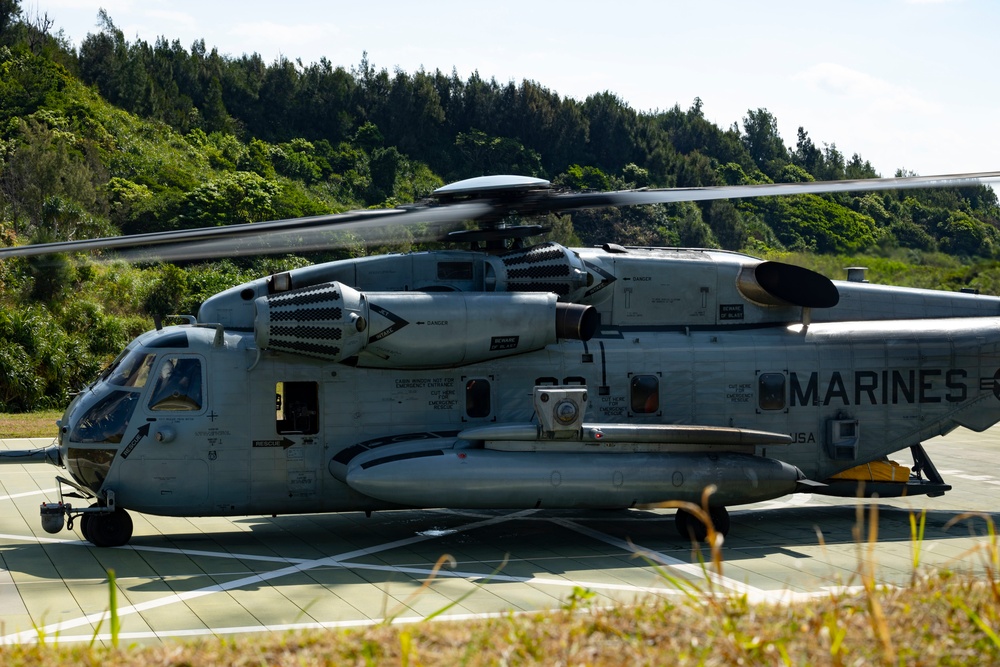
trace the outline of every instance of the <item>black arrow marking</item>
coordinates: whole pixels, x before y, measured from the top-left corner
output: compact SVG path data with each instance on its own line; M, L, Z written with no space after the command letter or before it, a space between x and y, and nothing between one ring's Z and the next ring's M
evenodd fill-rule
M296 442L287 438L282 438L282 440L257 440L253 441L252 446L255 448L275 448L280 447L287 450L287 449L296 444Z
M136 434L128 444L121 452L121 458L125 460L144 437L148 436L150 429L150 424L146 423L137 430Z
M609 286L618 279L616 276L600 267L585 261L584 263L587 267L601 276L602 280L585 293L585 297L588 297Z
M371 336L368 341L368 345L379 341L409 324L408 321L380 306L369 303L370 310L371 310L391 321L393 324L380 332Z

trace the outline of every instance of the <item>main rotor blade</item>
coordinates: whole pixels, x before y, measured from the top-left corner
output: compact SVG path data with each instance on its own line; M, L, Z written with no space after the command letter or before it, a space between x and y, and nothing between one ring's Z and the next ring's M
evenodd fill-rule
M331 241L329 233L336 230L361 233L388 227L419 224L438 225L488 218L498 220L514 209L526 215L592 208L801 194L858 191L878 191L917 188L977 186L1000 180L1000 170L953 175L687 188L656 189L594 193L556 193L535 190L522 196L488 196L485 191L466 201L423 204L405 208L354 211L345 213L245 224L150 233L135 235L0 248L0 258L35 256L63 252L82 252L113 249L143 248L147 250L125 252L125 257L138 260L218 258L242 255L306 251L348 245L354 241Z
M216 259L227 257L250 256L321 251L360 245L391 244L403 241L422 242L437 240L443 235L442 229L452 230L457 222L472 219L492 211L493 207L484 202L470 202L459 206L431 207L405 215L397 215L375 219L368 218L334 224L320 224L313 227L260 232L256 234L244 234L234 237L213 238L123 249L115 253L114 258L132 262ZM392 230L406 229L406 237L392 236Z
M228 253L226 249L238 243L240 239L265 239L273 234L291 239L297 234L308 236L333 230L372 229L389 226L426 223L431 224L455 223L476 218L492 211L494 207L484 202L470 202L447 206L417 206L410 208L378 209L254 223L148 233L135 235L38 244L0 249L0 260L10 257L26 257L65 252L81 252L166 245L179 250L182 243L192 248L210 241L213 254L202 256L220 257L243 253ZM159 259L155 250L150 250L142 257L146 259ZM274 252L295 251L292 245Z
M744 198L842 192L853 192L945 187L949 188L982 185L1000 180L1000 171L948 175L869 179L705 187L656 189L599 193L578 193L554 194L541 205L550 211L570 210L588 208Z

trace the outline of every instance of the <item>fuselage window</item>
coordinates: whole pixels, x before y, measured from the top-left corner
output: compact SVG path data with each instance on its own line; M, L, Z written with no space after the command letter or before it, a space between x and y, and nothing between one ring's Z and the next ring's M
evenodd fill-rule
M659 394L658 377L654 375L636 375L631 378L630 386L631 406L631 411L636 414L647 414L659 412Z
M758 404L761 410L781 410L785 408L785 376L781 373L764 373L759 375L758 380Z
M161 365L149 402L149 409L155 411L196 411L201 410L203 403L202 380L202 372L200 360L195 358L181 357L167 357Z
M318 382L280 382L276 384L275 396L276 418L276 430L278 434L298 434L309 435L319 433L319 411Z
M485 379L469 379L466 385L466 413L469 418L481 418L488 417L491 413L491 390L489 381Z

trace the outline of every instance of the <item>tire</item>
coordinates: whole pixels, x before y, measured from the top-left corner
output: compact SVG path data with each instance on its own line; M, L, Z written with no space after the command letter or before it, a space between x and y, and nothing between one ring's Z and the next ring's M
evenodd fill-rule
M85 513L80 516L80 530L83 537L88 541L93 542L90 533L90 525L93 514Z
M703 542L707 535L707 530L704 524L694 515L683 509L678 509L675 516L675 524L678 534L682 539L694 542Z
M731 526L730 516L728 510L722 505L717 507L710 507L709 514L716 531L724 536L727 536Z
M117 509L113 512L93 514L87 525L88 540L98 547L112 547L123 546L130 540L133 530L133 523L131 517L125 510Z
M696 516L682 509L678 509L675 516L675 525L679 534L682 539L698 542L703 542L707 537L708 529ZM724 536L728 534L731 524L729 513L725 507L709 507L709 517L716 532Z

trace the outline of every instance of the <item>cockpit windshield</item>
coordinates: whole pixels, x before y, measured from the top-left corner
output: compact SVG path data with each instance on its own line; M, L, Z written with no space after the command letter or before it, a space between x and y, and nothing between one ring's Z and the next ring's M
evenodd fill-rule
M130 352L115 366L111 368L107 379L108 383L113 385L138 389L144 387L157 355L141 349L135 349Z
M83 443L120 443L140 397L138 392L116 390L103 397L90 407L77 423L70 434L70 440Z
M158 355L138 347L134 347L125 351L98 377L98 384L102 382L120 389L111 390L107 387L94 387L95 394L87 394L85 404L94 401L76 422L69 436L70 441L85 443L120 443L140 397L140 390L145 387Z
M149 370L156 356L136 347L130 347L122 351L98 376L97 382L107 382L119 386L125 386L140 388L144 385Z

